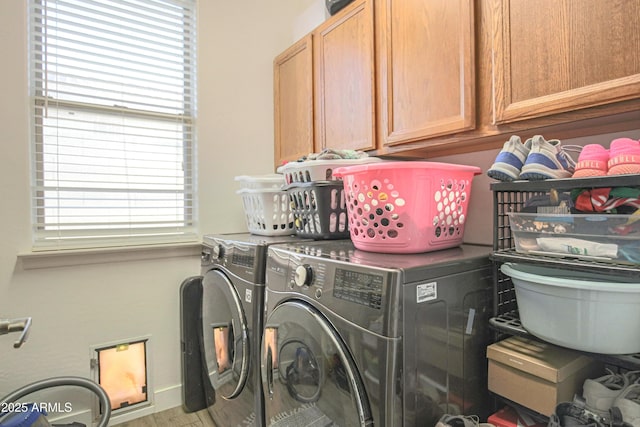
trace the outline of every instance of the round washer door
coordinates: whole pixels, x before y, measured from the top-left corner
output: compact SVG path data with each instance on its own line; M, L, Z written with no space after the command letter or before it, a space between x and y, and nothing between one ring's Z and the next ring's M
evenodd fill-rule
M261 369L262 383L265 400L265 415L266 425L308 426L313 425L371 426L373 422L369 404L360 375L346 346L335 329L319 311L307 303L296 301L286 301L275 308L266 320L261 349Z
M240 299L231 281L220 270L211 270L205 274L203 279L202 320L202 340L207 371L210 382L217 395L230 400L235 397L241 392L247 381L250 360L247 323Z

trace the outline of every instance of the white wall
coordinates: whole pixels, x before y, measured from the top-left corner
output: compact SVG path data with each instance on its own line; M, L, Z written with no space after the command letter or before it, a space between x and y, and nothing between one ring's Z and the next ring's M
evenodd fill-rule
M198 123L201 220L203 230L215 230L222 224L234 230L246 230L233 177L242 174L273 173L273 58L324 20L324 0L281 0L269 2L258 0L220 2L199 1L199 119Z
M27 95L27 16L25 0L1 0L0 5L0 55L2 59L0 109L0 207L0 318L33 317L33 324L28 343L16 351L11 347L18 334L0 336L0 397L30 382L53 376L73 375L90 377L89 359L91 346L150 335L151 382L154 387L155 406L145 412L181 405L180 383L179 286L184 278L199 273L199 259L194 250L192 256L101 263L41 269L24 269L17 255L31 250L30 222L29 111ZM271 172L273 163L273 116L272 61L275 56L324 19L323 2L318 0L280 0L273 2L254 0L219 2L199 1L199 101L198 124L200 233L246 231L242 209L233 179L235 175ZM91 406L80 392L79 401L72 399L74 413L81 413ZM67 402L77 392L65 389L56 393L56 401ZM138 413L120 419L143 415ZM71 417L74 421L88 421Z

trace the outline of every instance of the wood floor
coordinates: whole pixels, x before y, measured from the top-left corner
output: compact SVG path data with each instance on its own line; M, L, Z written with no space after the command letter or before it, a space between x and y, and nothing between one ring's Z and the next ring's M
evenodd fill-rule
M185 413L181 407L179 407L153 414L117 425L117 427L217 427L214 423L206 409L195 413Z

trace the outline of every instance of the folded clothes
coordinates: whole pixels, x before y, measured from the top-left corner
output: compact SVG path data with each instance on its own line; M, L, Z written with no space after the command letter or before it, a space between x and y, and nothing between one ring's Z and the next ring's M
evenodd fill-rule
M619 208L623 207L640 208L640 189L632 187L616 187L612 188L579 189L572 191L572 197L575 202L575 208L584 212L600 212L619 213Z
M369 156L366 152L351 150L338 149L324 148L321 152L317 153L311 153L297 160L300 162L312 160L324 160L347 159L356 159L365 158Z

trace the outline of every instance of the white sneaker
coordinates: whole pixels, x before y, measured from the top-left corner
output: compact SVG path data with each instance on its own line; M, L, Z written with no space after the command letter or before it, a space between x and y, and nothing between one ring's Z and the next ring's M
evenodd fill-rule
M611 407L613 406L614 401L628 385L628 380L624 375L616 374L609 370L606 370L610 373L595 379L585 379L583 386L583 395L587 409L601 416L607 416Z
M520 173L523 166L531 149L532 143L529 139L523 144L520 137L516 135L512 135L509 140L505 142L502 149L498 154L492 166L487 172L488 176L497 180L510 182L519 179Z
M435 427L496 427L492 424L488 423L480 423L478 415L458 415L444 414L437 423Z
M521 171L520 175L520 179L531 180L539 180L565 178L570 178L575 170L576 163L566 151L572 151L577 152L581 151L582 147L576 146L561 146L561 140L553 139L548 141L541 135L535 135L531 140L531 150Z
M630 385L625 389L622 392L614 401L613 406L618 408L622 414L623 421L630 424L634 427L640 427L640 384L636 383Z
M635 370L637 371L628 371L623 374L627 379L629 384L630 385L634 383L640 383L640 370Z

